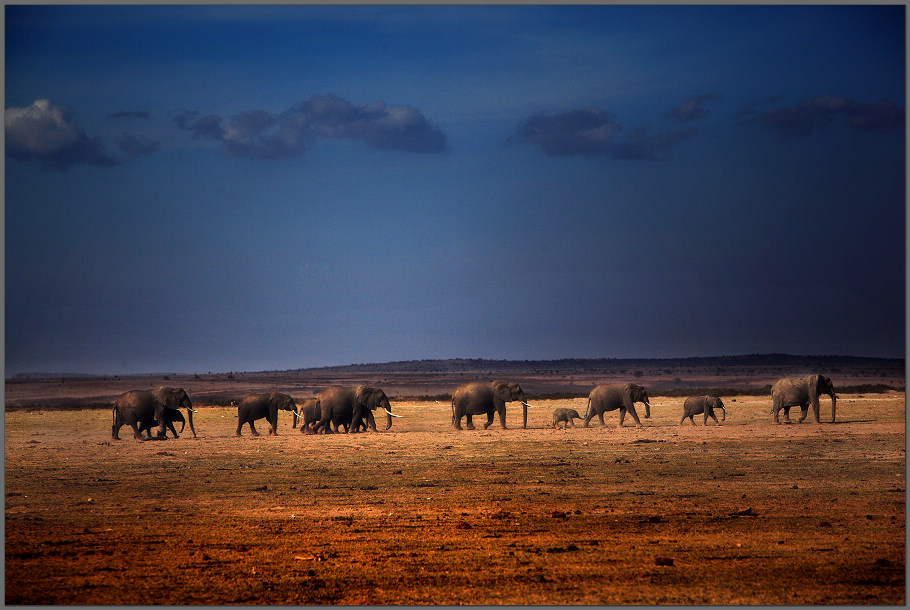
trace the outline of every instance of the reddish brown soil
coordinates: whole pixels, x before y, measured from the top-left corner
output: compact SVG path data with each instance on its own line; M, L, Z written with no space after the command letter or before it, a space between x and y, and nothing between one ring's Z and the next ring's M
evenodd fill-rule
M18 410L5 413L6 503L6 604L905 604L905 395L840 395L837 423L770 424L768 397L728 397L724 426L679 426L682 398L653 398L652 418L641 428L616 428L617 415L607 416L608 428L549 429L552 408L569 405L584 413L584 399L535 401L527 429L452 431L448 403L392 400L393 409L402 415L386 433L305 437L291 428L289 414L281 413L279 437L235 438L236 408L203 405L195 420L199 437L155 442L111 439L109 410ZM520 425L520 409L510 404L508 425ZM829 403L824 400L821 418L830 419Z

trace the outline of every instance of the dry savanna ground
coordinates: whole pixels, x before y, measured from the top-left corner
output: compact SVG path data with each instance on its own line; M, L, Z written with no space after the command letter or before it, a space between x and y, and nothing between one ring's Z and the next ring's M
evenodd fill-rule
M235 438L236 407L201 406L196 417L197 435L157 442L111 439L109 410L18 410L5 413L6 503L5 602L17 604L905 604L905 405L903 393L840 395L837 424L830 424L830 401L822 399L822 424L771 425L768 397L725 397L727 416L722 426L679 426L683 398L652 398L652 417L641 427L616 428L617 413L607 414L608 428L549 428L553 408L572 405L583 414L585 399L539 400L529 412L529 429L520 429L520 407L509 405L508 428L454 432L448 403L392 400L394 411L405 416L381 433L304 436L292 428L289 414L281 413L279 435Z

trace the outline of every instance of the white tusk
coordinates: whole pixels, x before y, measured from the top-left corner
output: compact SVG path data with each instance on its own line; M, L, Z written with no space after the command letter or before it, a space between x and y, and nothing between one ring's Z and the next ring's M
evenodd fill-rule
M388 410L384 408L383 409L387 414L391 416L396 417L402 418L403 416L395 414Z
M525 402L522 402L523 405L527 407L536 408L536 407Z
M198 410L192 409L189 410L194 413L198 413Z

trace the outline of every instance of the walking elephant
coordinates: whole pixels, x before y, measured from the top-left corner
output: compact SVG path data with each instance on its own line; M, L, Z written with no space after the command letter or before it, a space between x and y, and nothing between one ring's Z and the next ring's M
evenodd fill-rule
M708 417L714 418L715 423L720 425L714 411L719 408L722 412L721 422L725 420L725 407L721 399L716 396L707 395L707 396L690 397L686 399L683 406L684 412L680 424L681 426L688 417L694 426L695 424L693 416L704 413L704 425L707 425Z
M184 431L186 421L182 414L179 410L174 410L168 409L165 413L170 420L169 424L166 424L169 429L173 430L173 428L170 424L174 422L181 422L181 427L180 434ZM154 419L141 425L139 429L140 436L144 430L147 434L147 438L144 440L166 440L166 434L162 437L157 437L153 438L151 434L151 428L157 423ZM179 437L174 433L175 438Z
M278 414L279 410L289 411L293 413L293 425L295 429L299 413L296 403L291 396L276 392L271 393L251 394L244 397L238 407L238 422L235 436L241 436L241 427L248 422L253 436L260 436L253 423L257 419L266 418L270 426L269 435L277 435Z
M123 393L114 402L112 408L113 423L112 428L112 440L119 440L119 430L124 425L131 425L135 438L141 440L140 428L150 433L150 429L156 421L158 425L157 437L166 438L166 430L170 429L175 438L179 438L172 421L179 421L174 414L181 408L187 408L189 426L194 438L196 437L192 415L195 411L187 394L183 388L160 387L155 390L134 390Z
M316 434L314 428L321 418L321 406L317 405L316 398L308 398L300 407L300 417L303 423L299 431L303 434ZM320 430L324 433L338 432L340 426L346 434L349 430L351 424L336 417L331 423L333 425L324 427ZM365 419L362 419L358 431L367 431L369 416Z
M313 434L313 425L319 421L321 413L316 410L316 398L308 398L303 401L299 408L300 419L303 423L300 429L300 432L306 434Z
M575 409L565 408L558 408L554 410L552 421L552 428L559 428L559 422L563 423L563 429L569 426L575 427L574 423L574 419L581 419L581 417Z
M830 378L817 374L813 374L805 377L785 377L778 380L772 386L772 414L774 423L779 424L779 410L784 409L784 423L791 423L789 417L789 409L794 406L799 406L801 410L801 415L797 423L803 422L808 414L808 406L812 405L815 422L820 424L819 411L819 399L822 394L830 395L831 399L832 418L830 422L835 423L836 413L836 393Z
M393 416L388 398L382 389L362 385L355 388L333 385L326 388L316 396L315 410L319 415L319 421L311 428L315 434L325 429L327 433L330 421L337 432L338 425L343 425L348 428L350 432L359 432L363 422L372 431L377 432L373 411L378 408L386 412L387 420L386 430L391 428Z
M466 428L470 430L475 429L472 420L473 415L487 414L488 420L483 426L486 430L494 421L494 412L499 414L501 428L506 429L506 403L517 401L522 402L523 412L523 428L527 428L527 409L526 396L518 383L509 383L497 381L487 383L477 382L460 385L453 394L452 401L453 416L452 421L454 429L462 430L460 421L462 417L466 417Z
M590 392L584 422L584 427L588 427L589 421L596 415L598 416L602 427L606 426L604 415L605 411L619 410L619 427L622 427L627 412L631 415L637 426L642 426L633 403L640 402L645 405L645 418L650 418L650 407L648 394L644 387L630 383L623 385L598 385Z

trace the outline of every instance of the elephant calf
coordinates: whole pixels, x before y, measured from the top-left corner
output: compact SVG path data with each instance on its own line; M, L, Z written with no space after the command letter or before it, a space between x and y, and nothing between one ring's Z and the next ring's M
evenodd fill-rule
M563 429L569 426L575 427L574 422L574 418L583 419L575 409L563 408L558 408L554 410L552 421L552 428L559 428L560 421L564 424Z
M722 413L721 421L725 420L725 407L720 397L707 395L709 396L690 397L685 400L684 405L684 412L680 424L681 426L688 417L694 426L694 416L700 414L704 414L704 425L707 425L707 421L709 416L714 419L715 423L719 425L719 422L715 414L715 409L720 409Z

